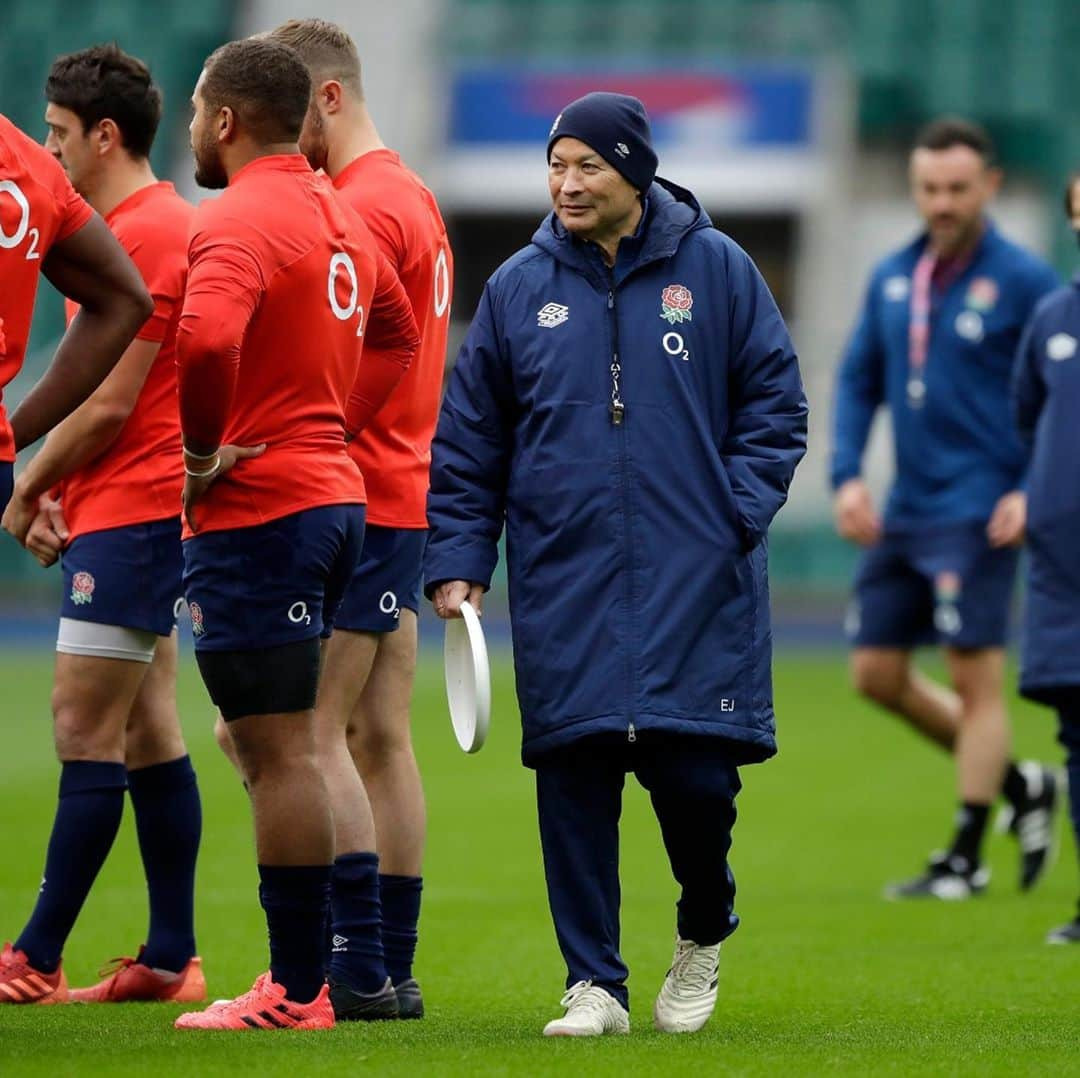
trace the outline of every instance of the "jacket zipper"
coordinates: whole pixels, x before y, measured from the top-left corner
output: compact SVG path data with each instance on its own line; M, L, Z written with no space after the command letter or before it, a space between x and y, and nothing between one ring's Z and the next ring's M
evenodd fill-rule
M610 367L612 382L610 411L611 421L620 439L619 467L622 484L622 496L620 500L624 539L625 581L625 595L628 620L632 628L632 548L628 505L629 473L624 422L627 408L621 397L619 346L619 336L615 298L614 275L609 269L609 286L607 296L607 306L612 338L612 359ZM634 711L633 662L632 647L633 635L631 627L630 643L627 648L626 664L628 712L630 716L627 729L628 743L636 743L636 729L633 721Z
M614 314L615 308L613 281L607 295L607 305L612 326L613 340L613 352L610 370L612 381L610 412L612 424L617 427L622 425L625 415L625 406L621 398L621 389L620 384L621 366L619 360L619 347L617 321Z

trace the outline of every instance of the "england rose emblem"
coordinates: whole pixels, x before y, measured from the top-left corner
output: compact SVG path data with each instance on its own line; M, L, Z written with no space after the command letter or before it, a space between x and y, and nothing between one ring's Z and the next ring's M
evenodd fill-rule
M71 601L77 605L84 605L92 602L95 585L94 577L89 572L81 571L73 575L72 582Z
M693 299L691 291L684 285L674 284L666 287L663 291L661 299L662 307L661 317L673 325L692 320L692 311Z
M202 609L197 602L189 602L189 613L192 625L192 631L194 636L201 636L205 632L205 628Z

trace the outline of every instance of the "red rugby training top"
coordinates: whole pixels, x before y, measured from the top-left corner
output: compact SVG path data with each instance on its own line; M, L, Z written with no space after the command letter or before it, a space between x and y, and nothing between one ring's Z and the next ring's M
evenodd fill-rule
M385 404L370 420L349 448L364 476L368 497L367 522L385 527L420 529L427 528L426 501L429 483L430 447L436 424L444 372L453 280L453 260L444 224L433 195L393 150L379 149L361 155L338 174L333 183L345 200L362 215L384 254L393 265L409 297L420 332L421 346L412 364Z
M199 531L243 528L318 506L364 502L364 483L345 445L346 415L370 322L370 346L388 351L403 374L416 351L419 339L407 295L361 219L343 203L298 153L257 158L235 174L223 195L198 207L190 246L188 286L177 337L180 419L185 441L199 446L268 444L264 455L241 461L211 487L198 508ZM360 405L373 410L383 402L369 399Z
M19 373L24 361L42 262L54 243L65 240L88 222L94 212L74 190L56 159L0 114L0 461L10 462L15 459L14 439L2 401L3 388Z
M187 246L195 209L176 193L172 183L160 182L142 188L120 203L106 217L106 221L138 269L154 301L154 311L135 338L161 344L134 408L116 440L101 455L62 480L60 492L71 537L88 532L165 519L179 515L183 475L178 407L175 343L187 272ZM78 305L69 300L66 305L69 321L78 312Z

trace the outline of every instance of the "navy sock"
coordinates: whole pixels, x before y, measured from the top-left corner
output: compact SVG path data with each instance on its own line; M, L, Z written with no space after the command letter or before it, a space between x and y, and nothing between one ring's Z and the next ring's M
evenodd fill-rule
M331 947L329 959L329 979L362 993L372 993L381 990L387 978L382 946L378 865L378 856L371 851L341 855L334 862L331 878Z
M418 936L418 924L421 902L422 876L380 875L379 879L382 913L382 937L387 972L395 986L412 977L412 968Z
M64 946L88 894L111 848L122 818L127 769L119 762L75 761L62 763L57 810L48 848L43 881L33 913L14 946L25 952L31 965L42 972L53 972L59 964Z
M178 759L128 772L129 791L134 811L140 850L148 888L150 919L148 938L140 961L153 968L179 972L196 953L193 918L194 878L202 827L201 804L196 777L189 755Z
M260 884L259 897L267 919L270 955L270 969L274 982L285 987L287 999L297 1003L310 1003L320 992L325 981L323 950L325 920L329 897L330 866L277 866L259 865Z

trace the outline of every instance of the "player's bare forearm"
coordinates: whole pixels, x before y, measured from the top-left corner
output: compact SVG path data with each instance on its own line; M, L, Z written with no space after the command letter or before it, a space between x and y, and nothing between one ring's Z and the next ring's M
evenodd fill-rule
M95 217L74 235L54 246L43 266L43 272L62 293L80 304L81 308L62 339L47 372L10 417L17 451L36 441L82 404L106 378L153 310L153 303L137 270L103 221Z
M16 491L27 500L35 499L64 478L99 456L116 440L127 417L96 404L92 400L86 402L49 434L43 446L16 480Z

